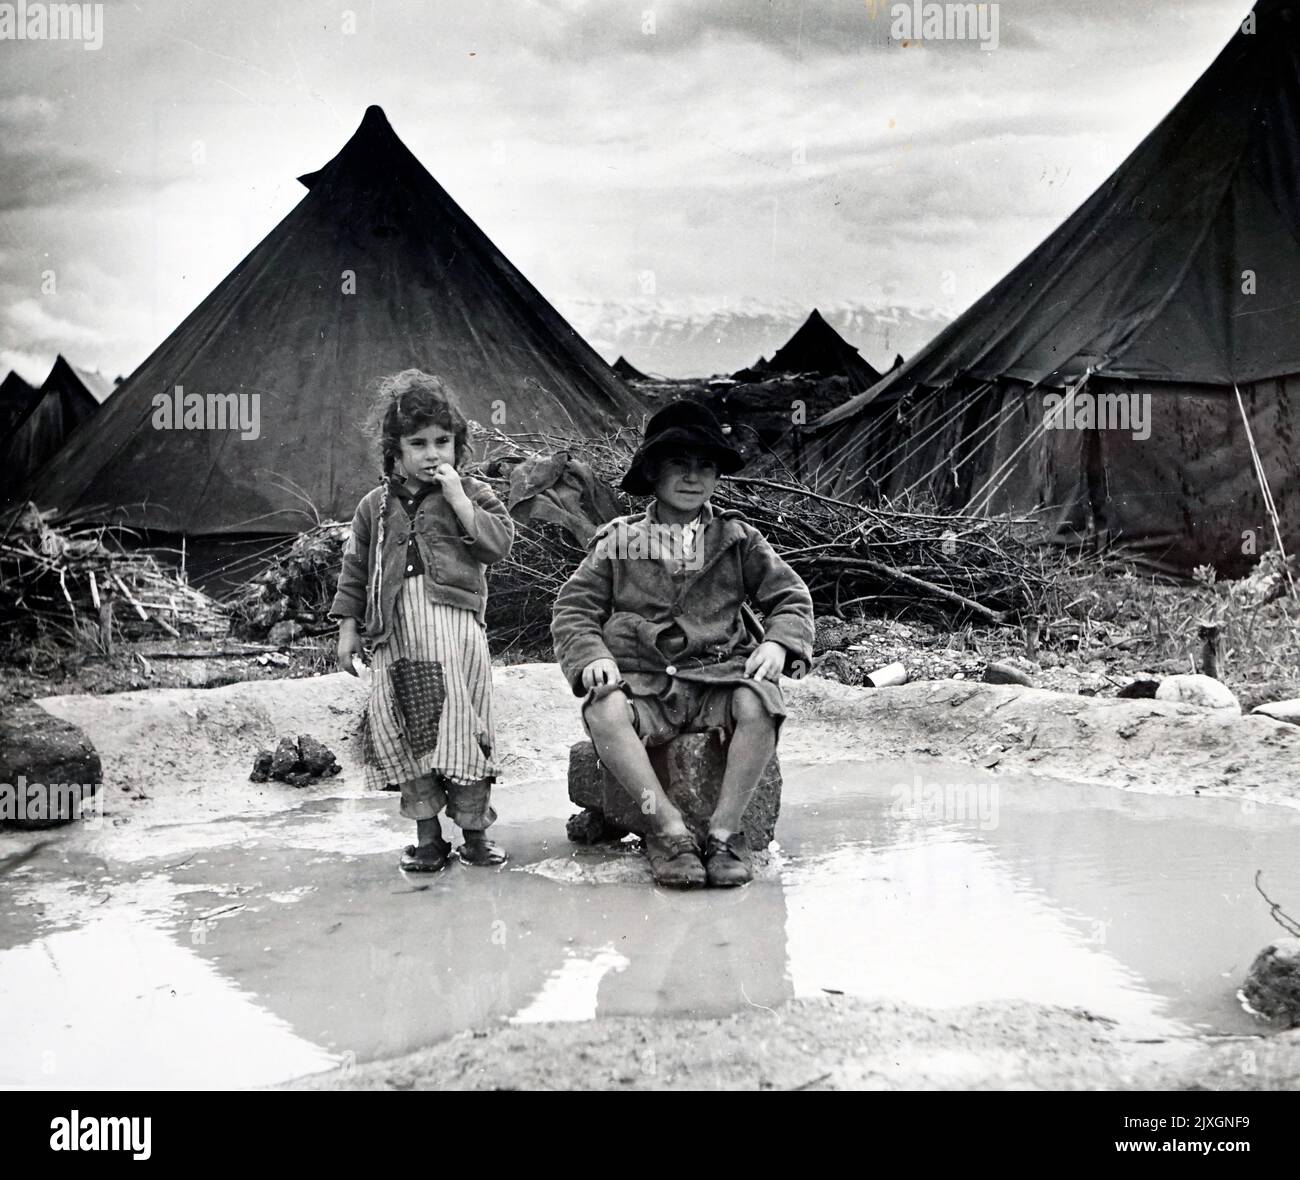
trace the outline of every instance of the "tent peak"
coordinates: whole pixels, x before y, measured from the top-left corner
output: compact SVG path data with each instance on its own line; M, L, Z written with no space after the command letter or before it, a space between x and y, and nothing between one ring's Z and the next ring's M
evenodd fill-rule
M113 385L107 377L95 370L81 368L70 361L60 352L40 388L42 392L58 388L81 388L93 398L96 404L102 404L112 391Z
M323 175L337 164L345 162L349 171L363 172L374 166L378 159L383 158L386 164L391 165L391 156L394 152L409 157L409 151L397 135L382 108L373 104L366 108L360 124L339 152L324 166L312 172L301 175L297 178L307 189L312 189Z
M73 366L62 353L58 353L54 362L42 386L48 385L55 375L65 370L70 372L73 371Z

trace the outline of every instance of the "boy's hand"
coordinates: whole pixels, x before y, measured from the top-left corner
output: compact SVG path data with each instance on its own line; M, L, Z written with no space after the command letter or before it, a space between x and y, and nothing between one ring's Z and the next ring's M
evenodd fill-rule
M618 683L621 679L621 674L615 661L611 659L598 659L586 666L582 673L582 682L584 687L588 689L603 685L610 685Z
M353 665L353 657L361 657L364 663L364 646L358 631L356 620L348 619L341 622L337 650L338 668L355 676L359 675Z
M786 650L781 644L774 641L765 641L759 645L746 662L745 676L755 679L767 679L778 680L785 665L787 654Z
M449 502L454 502L458 499L467 499L462 483L460 474L455 467L447 463L442 463L434 470L434 477L440 486L442 493Z

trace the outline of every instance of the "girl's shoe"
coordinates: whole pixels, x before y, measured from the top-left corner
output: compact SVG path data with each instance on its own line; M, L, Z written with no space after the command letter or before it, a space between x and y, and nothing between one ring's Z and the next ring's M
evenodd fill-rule
M458 857L464 864L477 867L493 867L505 864L509 856L504 848L484 835L467 836L457 851Z
M432 843L423 845L411 845L406 847L400 863L401 870L408 872L438 872L445 868L448 863L452 848L445 840L438 840Z
M711 834L708 837L704 857L709 884L718 887L734 887L748 883L752 878L746 839L744 832L731 834L725 841Z

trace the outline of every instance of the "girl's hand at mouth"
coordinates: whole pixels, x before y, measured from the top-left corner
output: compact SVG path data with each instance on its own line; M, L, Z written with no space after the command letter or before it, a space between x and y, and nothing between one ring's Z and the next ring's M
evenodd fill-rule
M439 484L444 495L451 503L460 498L467 498L462 483L460 474L455 467L448 463L440 463L433 471L431 477L433 481Z

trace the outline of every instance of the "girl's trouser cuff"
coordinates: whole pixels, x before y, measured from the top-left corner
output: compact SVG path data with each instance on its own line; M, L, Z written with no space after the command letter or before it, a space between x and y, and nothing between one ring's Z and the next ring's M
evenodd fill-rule
M401 784L400 814L405 818L413 820L435 819L445 806L449 818L461 829L478 830L485 829L497 820L497 814L490 804L492 779L481 779L469 784L456 782L434 773Z

